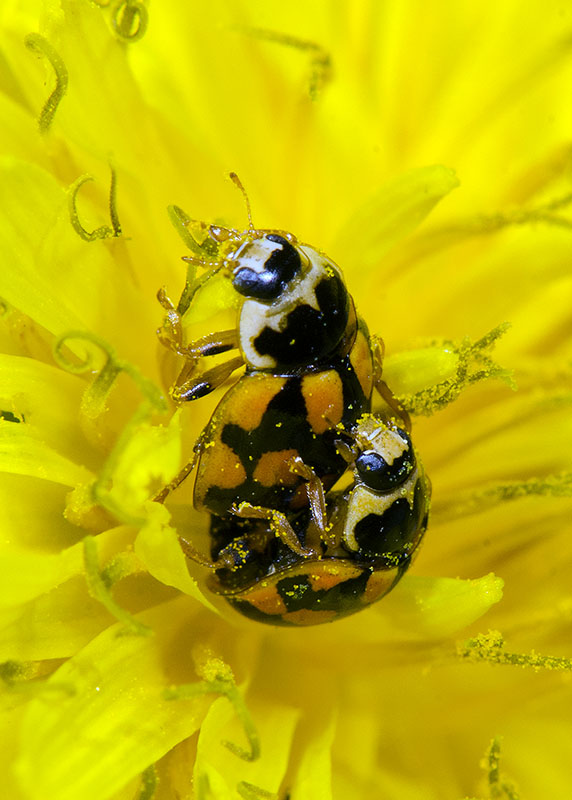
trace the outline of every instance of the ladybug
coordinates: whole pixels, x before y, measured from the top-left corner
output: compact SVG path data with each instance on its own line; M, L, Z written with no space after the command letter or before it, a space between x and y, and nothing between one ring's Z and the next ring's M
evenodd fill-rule
M214 333L189 344L183 344L181 315L162 288L157 297L168 313L158 335L164 346L185 357L185 365L170 393L176 403L193 400L208 394L223 383L238 368L245 364L248 372L261 370L281 374L294 372L324 363L333 356L349 350L355 337L356 317L354 305L339 269L326 255L308 245L300 243L293 234L283 231L254 229L248 199L237 176L232 172L231 177L243 192L246 199L250 228L242 231L190 221L198 239L195 243L198 253L184 258L195 265L210 268L191 292L215 274L221 271L229 276L234 289L241 297L236 329ZM239 355L197 376L194 369L202 358L234 350L239 349Z
M354 430L342 433L338 445L346 460L352 463L353 482L347 490L331 492L324 497L319 480L307 467L303 472L309 479L309 493L315 497L312 507L287 517L281 512L241 503L236 507L234 516L211 517L212 573L208 588L222 596L240 613L254 620L274 625L303 626L329 622L354 613L380 599L396 585L408 568L417 552L427 526L431 488L407 431L379 417L367 414L359 420Z
M301 245L291 233L254 229L245 192L250 227L245 231L203 225L203 235L198 237L202 254L189 257L193 263L211 267L211 274L224 269L230 276L236 291L245 298L240 306L236 330L212 334L187 345L183 343L181 315L162 290L158 296L169 313L159 335L164 345L185 357L186 363L170 394L178 402L194 400L209 393L243 363L247 369L218 404L195 449L195 457L155 499L163 501L199 464L194 497L195 508L224 517L238 498L251 504L290 512L308 504L304 481L287 466L290 458L298 458L313 469L328 490L347 468L335 445L337 425L351 428L363 413L370 411L373 385L408 426L408 417L396 404L381 377L382 341L370 339L365 323L357 317L354 304L337 266L326 256L308 245ZM238 346L240 355L196 377L194 369L201 358Z

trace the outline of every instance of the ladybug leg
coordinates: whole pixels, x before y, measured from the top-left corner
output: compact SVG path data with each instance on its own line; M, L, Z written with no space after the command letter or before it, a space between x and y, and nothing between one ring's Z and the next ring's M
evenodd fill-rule
M288 463L291 472L302 477L307 481L306 486L306 490L314 524L309 527L307 533L306 544L319 552L327 530L327 517L325 497L323 485L321 481L312 468L305 464L299 456L293 456Z
M222 331L207 335L191 342L183 348L183 355L192 358L199 358L216 355L220 354L239 347L239 337L236 329L229 329L231 330Z
M411 420L410 415L393 393L387 384L382 378L382 370L385 347L383 340L379 337L374 336L371 340L371 345L373 360L374 376L373 374L374 385L378 393L389 407L395 414L403 425L403 427L409 434L411 431Z
M236 569L236 563L231 554L223 552L220 557L213 561L198 551L188 540L179 535L179 544L185 556L186 557L202 566L215 571L221 569L228 569L232 570Z
M157 297L161 305L167 312L161 327L157 331L158 338L164 346L177 354L188 358L197 360L202 357L216 355L239 347L239 336L237 330L233 329L210 334L193 341L188 344L184 344L182 320L182 315L167 294L163 286L157 293Z
M167 295L164 288L160 288L157 296L160 303L167 312L162 325L157 331L158 338L163 346L186 359L181 371L170 391L170 395L176 403L197 399L209 393L223 383L234 370L243 365L243 358L237 357L217 366L198 377L194 376L197 364L202 358L220 354L239 347L239 337L236 329L228 330L210 334L185 344L182 323L182 315Z
M293 529L284 514L275 510L253 505L245 501L231 508L232 513L242 518L263 519L268 522L273 533L287 546L298 555L305 557L315 557L319 554L313 549L307 549L302 547Z
M201 553L186 539L179 535L179 544L185 556L191 560L201 565L210 569L215 569L215 563Z
M161 305L167 312L161 327L157 331L157 335L161 343L167 348L179 354L183 345L183 336L181 319L181 315L172 301L168 296L164 287L157 292L157 299Z
M203 438L204 434L202 434L195 445L193 454L190 460L175 477L152 498L154 502L163 503L171 492L180 486L183 482L193 471L203 451Z
M223 384L235 370L243 366L244 362L241 356L237 356L206 371L197 376L192 377L196 361L189 362L183 369L177 381L170 391L170 395L176 403L191 401L205 396Z

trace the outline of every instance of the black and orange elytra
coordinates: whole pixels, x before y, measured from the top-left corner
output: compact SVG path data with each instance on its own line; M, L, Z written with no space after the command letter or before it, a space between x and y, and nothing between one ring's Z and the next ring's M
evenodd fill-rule
M211 517L212 558L222 565L215 572L209 585L242 614L252 619L274 625L303 626L329 622L356 612L380 599L397 584L415 557L427 526L430 500L430 484L407 433L382 419L368 415L360 419L351 434L356 442L353 454L353 484L344 492L332 492L326 496L327 527L321 529L308 509L288 517L282 515L280 524L291 526L302 545L314 544L314 552L307 555L296 554L272 531L273 521L248 518L249 510L241 517Z
M246 373L223 397L203 435L194 494L195 508L219 515L227 515L238 500L280 510L295 510L307 504L304 479L289 469L291 459L297 457L312 468L328 490L348 468L335 445L339 426L352 427L360 416L369 409L373 385L371 356L366 332L361 326L349 353L331 358L326 367L316 366L299 374L281 375L256 372Z

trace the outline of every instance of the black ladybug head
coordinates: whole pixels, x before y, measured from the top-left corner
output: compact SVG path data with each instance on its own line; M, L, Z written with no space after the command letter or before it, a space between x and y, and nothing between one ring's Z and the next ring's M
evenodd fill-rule
M246 297L266 301L272 301L278 298L284 290L286 286L301 270L301 259L298 250L285 238L277 234L270 233L246 243L235 255L236 265L233 272L232 283L237 292Z
M374 491L388 492L405 482L415 466L415 457L409 435L402 429L396 428L387 431L381 439L379 447L365 450L358 455L355 461L357 472L362 482Z

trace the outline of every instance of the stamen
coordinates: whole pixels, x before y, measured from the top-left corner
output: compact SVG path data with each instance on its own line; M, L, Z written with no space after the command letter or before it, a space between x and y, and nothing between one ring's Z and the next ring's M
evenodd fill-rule
M86 230L80 222L76 204L78 191L84 184L95 179L90 175L84 175L77 179L70 187L68 191L68 208L71 224L77 234L84 240L89 242L101 239L121 236L122 230L117 211L116 200L117 179L115 169L110 164L111 176L109 200L109 210L112 226L104 225L90 232Z
M186 246L199 257L204 257L205 251L202 244L198 243L191 233L189 227L193 220L187 215L185 211L176 205L169 205L167 208L169 219Z
M500 753L501 741L500 737L495 737L491 742L482 764L487 773L488 778L489 796L491 800L495 800L499 798L505 797L509 800L519 800L519 795L513 785L504 780L500 771Z
M260 756L260 743L258 734L241 695L232 678L220 672L214 679L180 686L165 690L164 694L165 700L177 700L188 699L206 694L219 694L225 696L233 706L236 714L244 730L251 750L245 750L233 742L223 741L224 745L239 758L251 762L257 760Z
M120 237L122 230L117 211L117 178L116 171L110 163L111 179L110 183L109 206L109 211L114 237Z
M457 223L437 228L419 236L414 240L412 250L408 251L407 258L410 263L418 263L419 259L430 256L432 253L441 251L471 237L492 235L507 228L537 224L542 224L572 230L572 220L559 214L555 213L569 206L572 202L572 193L567 193L536 207L530 208L517 208L512 210L478 215Z
M441 348L446 345L459 356L456 371L454 376L411 395L396 395L398 399L407 411L414 415L430 416L453 402L466 387L485 379L501 379L514 390L516 387L513 380L512 372L495 363L487 352L494 344L510 327L510 323L502 323L474 343L467 338L460 343L448 342L434 343Z
M245 781L240 781L236 787L237 793L245 800L278 800L278 796L277 794Z
M315 42L303 39L276 31L249 27L245 28L237 28L238 31L255 38L283 45L310 54L310 73L308 87L310 99L315 102L319 95L332 76L332 61L329 53L324 47Z
M552 656L543 656L532 651L528 654L509 653L504 650L504 640L502 634L497 631L490 631L486 634L480 634L459 645L457 649L457 655L461 658L472 663L487 662L492 664L518 666L531 668L536 672L542 669L560 671L572 671L572 659Z
M36 662L22 662L14 660L9 660L0 664L0 679L5 690L13 694L24 695L27 699L34 698L40 698L44 700L52 699L56 702L60 702L64 697L73 697L76 693L76 688L72 683L63 681L45 680L41 674L41 665Z
M141 774L141 788L138 800L152 800L155 794L158 784L158 775L155 765L151 765Z
M122 371L133 380L143 395L143 401L125 426L108 456L95 482L89 487L91 499L115 517L129 524L137 526L145 521L143 517L136 516L117 502L110 489L113 485L113 476L122 454L128 446L134 434L142 424L147 422L153 412L165 413L167 409L166 400L154 384L143 376L136 367L128 362L118 359L113 349L106 342L90 332L80 331L65 333L55 341L53 350L55 360L64 369L77 375L94 369L92 356L89 352L82 362L78 359L72 360L64 349L71 339L89 341L96 345L105 355L105 361L92 383L85 390L80 407L80 418L85 435L97 446L101 446L101 433L99 419L107 410L107 400L118 376Z
M113 29L117 36L124 41L131 43L136 41L142 38L147 30L148 22L148 12L145 6L136 0L122 0L113 8L111 17Z
M116 603L110 593L111 583L104 577L104 573L99 568L97 545L96 539L91 536L86 536L83 541L85 574L89 593L95 599L101 603L116 619L124 624L126 634L142 636L153 634L152 629L140 622L131 614Z
M38 119L39 130L43 134L47 133L52 123L57 109L67 90L68 84L68 71L61 57L46 38L36 33L31 33L26 36L24 41L27 48L47 58L55 73L56 81L56 86L48 98L43 107Z
M106 409L107 398L119 374L123 371L132 379L141 392L146 402L154 409L163 414L167 409L166 400L154 384L143 376L135 366L118 358L112 347L97 335L87 331L71 331L63 334L54 342L53 349L54 359L62 369L75 374L81 374L95 370L93 354L88 351L83 361L74 356L72 361L70 357L71 353L66 351L71 340L75 340L91 342L105 356L105 361L92 383L87 388L82 399L80 411L90 419L97 419Z
M211 791L209 778L207 773L200 773L195 780L195 788L196 792L197 800L207 800L207 798L210 800L213 796Z
M440 521L455 519L490 509L501 503L514 500L528 496L541 496L568 497L572 496L572 472L564 472L558 475L550 475L544 478L535 477L520 481L511 481L457 494L452 503L434 506L434 513L438 515Z

